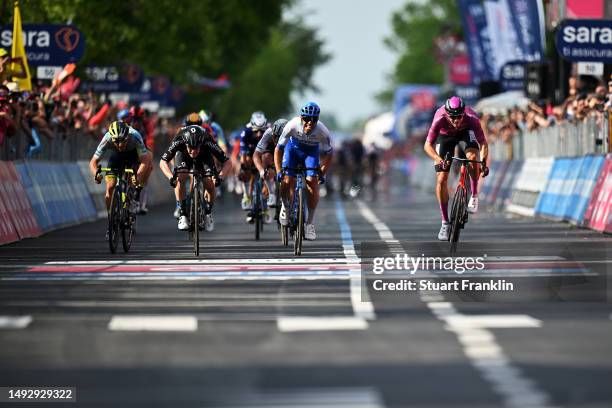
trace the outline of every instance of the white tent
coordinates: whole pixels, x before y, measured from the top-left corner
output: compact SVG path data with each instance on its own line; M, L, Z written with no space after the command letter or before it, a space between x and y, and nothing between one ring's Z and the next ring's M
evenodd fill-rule
M526 108L530 99L526 98L523 91L510 91L502 93L493 96L481 99L474 108L479 113L498 114L506 113L506 111L516 106L522 109Z
M363 145L367 148L371 146L374 146L381 149L389 149L392 145L392 140L387 136L392 131L394 122L394 116L392 112L386 112L375 117L367 121L364 128L364 133L362 141Z

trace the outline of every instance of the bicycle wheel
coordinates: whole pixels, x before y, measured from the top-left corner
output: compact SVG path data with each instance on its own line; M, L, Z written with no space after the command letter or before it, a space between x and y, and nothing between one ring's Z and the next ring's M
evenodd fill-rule
M451 230L449 236L449 240L451 243L450 250L451 254L456 252L460 234L460 231L462 227L465 209L467 204L466 203L466 192L464 188L458 186L455 194L453 200L451 212Z
M252 214L255 219L255 240L259 240L260 236L262 220L262 212L261 193L261 189L260 180L256 180L254 187L254 192Z
M294 255L301 255L304 230L303 218L304 218L303 193L303 189L299 188L296 195L295 199L297 200L297 222L295 226L294 245Z
M108 231L109 235L108 240L111 253L116 253L117 248L119 241L119 233L121 221L122 204L120 187L118 183L115 187L111 200L108 216Z
M121 226L122 240L122 244L124 252L128 252L131 246L134 230L134 225L136 214L130 214L130 208L134 195L134 189L130 187L127 193L127 208L123 208L121 212L122 214Z
M199 190L200 186L197 181L192 192L192 212L191 227L193 231L194 254L199 257L199 245L200 235L199 233L200 229L199 227L201 215L201 209L200 204L201 196Z

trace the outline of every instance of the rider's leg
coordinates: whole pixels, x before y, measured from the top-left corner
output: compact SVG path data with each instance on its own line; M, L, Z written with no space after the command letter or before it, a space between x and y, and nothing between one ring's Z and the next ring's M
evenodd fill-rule
M205 213L207 214L211 213L213 205L215 200L216 194L216 189L213 180L208 177L203 180L204 190L204 196L207 203L208 204L205 209Z
M185 181L189 178L189 174L177 174L177 185L175 188L175 194L176 200L183 214L187 214L187 205L186 192Z
M471 163L469 167L470 183L471 190L473 198L478 196L478 181L480 173L480 166L476 164ZM479 160L479 153L477 148L466 148L465 153L467 159L472 160Z
M448 206L449 196L447 184L448 178L448 172L441 171L437 173L436 194L439 204L441 213L442 223L449 223L448 214Z
M117 179L116 176L107 176L106 179L106 184L105 199L107 210L109 210L111 202L112 195L114 191L114 189L117 183Z
M308 211L307 224L314 224L314 219L315 211L317 207L319 200L319 180L318 176L310 176L306 178L306 184L308 193L307 198Z

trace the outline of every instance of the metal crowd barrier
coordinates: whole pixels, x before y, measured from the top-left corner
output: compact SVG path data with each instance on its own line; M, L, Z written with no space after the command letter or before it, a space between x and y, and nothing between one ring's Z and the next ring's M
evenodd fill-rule
M497 141L489 145L491 160L498 160L523 159L541 157L578 157L593 154L604 154L610 152L609 137L610 122L606 117L602 118L590 117L586 121L575 124L568 123L542 128L532 132L520 132L514 135L510 142Z
M87 133L77 130L72 129L62 132L55 132L54 137L50 139L41 134L39 135L41 143L39 151L34 153L29 157L27 153L30 142L30 138L24 131L20 130L11 137L5 137L3 144L0 147L0 161L7 161L19 160L27 158L41 160L72 162L79 160L89 160L93 154L99 142L97 138Z

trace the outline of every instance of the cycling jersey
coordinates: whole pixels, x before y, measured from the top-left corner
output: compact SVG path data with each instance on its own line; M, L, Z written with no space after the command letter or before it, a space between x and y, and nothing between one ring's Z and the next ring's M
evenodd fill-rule
M427 141L432 144L435 142L438 136L444 136L457 137L465 135L467 130L470 139L479 144L486 143L486 138L477 115L471 108L466 107L465 112L461 121L457 127L453 127L450 122L444 106L441 106L436 112L427 136Z
M332 150L330 139L330 133L327 127L320 121L318 121L315 128L308 134L304 133L301 121L301 117L297 116L290 120L285 126L278 142L278 147L285 147L289 140L293 140L298 147L319 146L319 149L322 154L329 154Z
M261 139L256 136L256 131L255 133L249 123L243 130L240 135L240 151L241 155L245 155L252 156L254 152L257 145Z
M207 134L196 159L210 166L214 165L213 156L222 164L229 160L223 151L213 139L212 135ZM182 138L177 135L171 144L163 155L161 159L167 162L171 161L177 155L177 167L185 167L180 164L191 162L190 157L188 154L186 144Z
M131 127L129 127L129 133L127 141L127 145L123 152L136 151L138 156L142 156L148 152L141 135L138 131ZM105 151L109 149L114 152L119 152L119 151L113 142L109 132L106 132L101 141L97 147L94 154L94 158L99 159L103 155Z
M272 128L268 128L264 133L262 137L258 143L255 149L258 152L262 154L266 152L272 153L275 148L277 140L273 134Z

